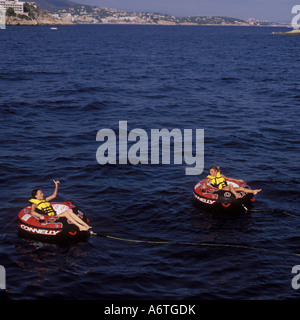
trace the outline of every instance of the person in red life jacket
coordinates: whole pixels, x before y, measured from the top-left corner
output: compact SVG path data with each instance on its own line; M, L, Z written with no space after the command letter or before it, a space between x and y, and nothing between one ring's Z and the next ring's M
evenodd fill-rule
M31 210L31 214L36 216L43 220L45 219L45 215L52 216L57 215L55 211L49 202L57 196L58 188L59 181L52 180L55 184L55 189L52 195L44 199L44 195L41 189L36 189L32 191L32 197L29 201L32 205ZM86 231L92 227L87 224L75 214L73 212L71 209L69 209L59 214L60 217L65 217L73 223L78 227L80 231Z
M220 168L216 166L212 166L209 170L210 170L210 175L207 176L206 181L203 186L203 189L206 189L207 185L205 184L208 183L212 185L212 186L221 189L219 190L229 191L237 198L241 198L242 196L241 195L237 193L237 191L241 191L245 193L252 193L255 195L262 190L260 189L253 190L242 187L233 187L231 184L227 184L226 180L230 181L243 182L245 182L242 180L225 177L224 175L220 173Z

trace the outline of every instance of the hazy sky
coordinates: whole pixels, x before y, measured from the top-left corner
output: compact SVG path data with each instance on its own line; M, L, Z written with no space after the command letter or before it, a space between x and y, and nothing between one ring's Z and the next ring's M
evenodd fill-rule
M130 11L145 11L166 13L178 16L209 15L226 16L240 18L244 19L251 18L262 20L290 22L294 14L291 13L291 10L294 5L300 4L300 0L217 0L74 0L75 2Z

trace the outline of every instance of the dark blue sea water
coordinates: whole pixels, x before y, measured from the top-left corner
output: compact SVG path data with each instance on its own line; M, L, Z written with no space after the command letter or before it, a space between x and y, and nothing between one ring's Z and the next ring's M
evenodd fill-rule
M6 299L37 299L42 298L87 299L299 299L299 291L292 288L292 267L300 263L299 167L299 109L300 105L299 36L272 35L276 29L243 27L87 26L81 25L50 30L49 26L31 27L8 27L0 32L0 118L1 146L0 175L2 200L0 206L0 264L6 268L6 289L0 296ZM109 128L118 133L119 121L127 121L129 130L140 128L149 133L151 129L205 129L205 170L201 176L185 176L185 164L179 165L98 165L96 152L101 143L96 141L97 130ZM61 181L58 200L72 200L87 214L94 231L115 237L148 241L171 241L197 243L203 245L142 243L92 236L86 242L62 246L18 239L16 219L18 213L27 203L33 188L40 187L47 196L53 193L53 178ZM193 186L206 175L211 165L220 165L226 176L244 179L253 188L262 188L250 212L241 216L225 217L212 215L195 204L192 195Z

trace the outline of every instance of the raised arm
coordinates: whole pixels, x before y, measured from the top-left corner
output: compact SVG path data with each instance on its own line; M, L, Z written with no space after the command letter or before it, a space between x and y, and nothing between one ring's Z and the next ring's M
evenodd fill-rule
M57 181L53 180L53 181L55 184L55 189L52 195L48 197L44 200L49 201L50 201L56 197L57 195L58 189L58 185L60 182L61 181Z

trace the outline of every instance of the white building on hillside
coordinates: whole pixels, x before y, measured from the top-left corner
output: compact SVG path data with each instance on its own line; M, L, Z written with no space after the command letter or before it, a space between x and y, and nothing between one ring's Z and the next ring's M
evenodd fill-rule
M10 7L14 9L15 13L19 14L20 13L24 13L24 2L23 2L16 0L0 0L0 8L5 10L5 11Z

